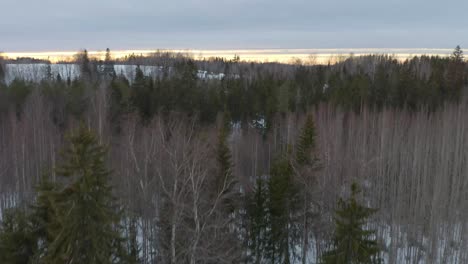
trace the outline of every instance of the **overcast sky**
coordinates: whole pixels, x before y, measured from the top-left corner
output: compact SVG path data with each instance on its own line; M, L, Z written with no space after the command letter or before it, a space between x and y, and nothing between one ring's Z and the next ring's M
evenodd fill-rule
M293 48L451 48L459 44L468 48L468 1L464 0L384 0L281 0L106 0L0 0L0 49L7 52L16 51L41 51L74 50L85 48L92 50L113 49L212 49Z

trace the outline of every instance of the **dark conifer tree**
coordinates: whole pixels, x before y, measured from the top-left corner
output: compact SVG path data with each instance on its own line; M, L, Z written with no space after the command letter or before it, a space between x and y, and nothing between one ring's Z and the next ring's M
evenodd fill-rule
M114 67L114 62L112 59L111 53L109 48L107 48L106 51L104 64L103 73L106 78L114 78L116 75Z
M77 132L69 137L70 145L63 151L63 164L57 168L57 175L67 178L69 182L56 194L55 204L56 216L61 228L52 231L54 239L50 244L44 260L48 263L103 263L120 263L127 259L124 253L120 225L120 211L116 206L116 202L112 194L112 189L108 182L109 171L105 165L106 147L99 145L94 134L82 125Z
M313 114L307 115L305 123L302 128L299 137L296 147L296 152L294 158L291 162L294 164L295 180L295 184L299 187L297 191L300 202L300 207L302 222L301 220L302 242L302 263L307 263L307 257L309 242L309 237L312 223L312 220L318 216L317 207L317 202L313 200L315 198L314 194L316 190L315 183L316 185L315 171L320 170L320 164L315 152L316 144L316 131L313 116Z
M66 111L79 120L88 108L90 103L90 88L88 84L84 81L80 79L75 79L77 80L73 80L67 90L66 105Z
M315 147L315 136L316 138L315 126L313 116L310 114L308 114L304 126L301 131L297 145L296 157L296 161L300 166L308 164L312 161L311 156L311 152Z
M152 79L146 78L139 65L136 69L135 76L131 89L131 100L133 104L139 113L141 118L145 122L151 118L153 114L153 110L155 107L152 103L153 83Z
M197 67L192 59L180 62L175 65L175 74L173 82L172 90L171 103L175 110L182 111L189 113L197 113L200 109L199 105L196 103L202 101L197 98L201 95L197 86Z
M250 255L249 258L252 263L258 264L262 263L261 261L265 258L268 239L268 222L269 220L267 204L268 198L268 192L267 187L263 179L258 178L254 187L254 189L248 198L246 207L247 211L247 243Z
M86 49L79 53L78 55L78 59L80 63L80 70L82 79L86 81L90 81L92 77L92 72L91 65L87 50Z
M119 76L111 80L110 87L111 91L110 96L111 100L110 105L110 120L117 130L120 128L120 120L122 116L133 111L132 102L132 90L130 89L130 85L127 79L123 76Z
M457 45L453 52L451 56L451 60L455 61L456 62L463 62L464 58L463 53L463 51L459 45Z
M45 67L45 79L50 82L51 80L52 82L54 77L53 75L51 65L49 62Z
M21 117L23 110L23 106L27 98L31 92L32 90L32 84L23 80L19 79L15 79L9 86L8 91L9 99L14 105L16 112L18 118L21 119Z
M447 88L449 99L457 102L460 98L462 89L466 79L465 74L465 66L463 52L459 45L457 46L450 57L450 61L447 68L447 80L446 82L448 87Z
M322 258L324 264L347 264L370 263L379 263L379 254L380 250L376 241L374 230L367 230L365 227L368 222L368 219L376 210L362 205L357 201L359 192L357 184L353 183L351 187L351 197L347 200L340 199L338 203L338 208L336 212L335 223L335 232L333 240L333 245L332 249L324 254Z
M298 229L297 210L299 205L298 200L298 190L295 185L293 179L293 169L290 163L287 159L283 158L276 161L272 166L268 183L268 216L269 222L267 246L267 254L271 263L289 263L296 257L294 247L297 243L299 238Z
M224 189L228 189L231 187L233 178L232 173L232 169L233 165L231 152L228 145L228 139L230 131L230 119L228 114L223 114L220 121L218 132L218 139L216 151L217 151L217 164L218 174L216 187L217 191Z
M56 202L59 186L55 183L51 182L49 179L44 177L37 187L37 197L35 202L31 207L31 212L29 219L38 249L34 257L35 261L39 261L42 256L46 255L50 244L54 239L54 235L61 227L57 217L56 206L57 200Z
M5 264L26 264L31 263L33 256L37 250L37 243L27 214L25 210L21 208L12 208L8 210L4 210L2 220L0 227L0 263Z
M5 71L6 71L5 69L4 60L0 52L0 85L2 85L5 81Z

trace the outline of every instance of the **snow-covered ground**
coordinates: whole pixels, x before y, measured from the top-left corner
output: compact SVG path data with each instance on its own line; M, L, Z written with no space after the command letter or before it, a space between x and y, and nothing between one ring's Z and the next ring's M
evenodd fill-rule
M48 74L48 64L5 64L5 81L8 85L16 78L31 81L40 81L46 78ZM80 74L79 66L75 64L50 64L50 73L55 78L59 73L62 78L66 80L68 78L73 79L79 76Z
M78 78L80 75L80 68L78 64L6 64L5 69L5 83L10 84L15 78L37 82L46 79L49 74L55 79L58 75L64 80L70 79L72 80ZM114 69L116 74L125 76L130 82L134 79L137 66L135 65L114 65ZM140 68L143 72L145 76L149 76L153 78L156 78L162 75L164 69L160 66L140 66ZM197 75L198 79L211 80L215 79L220 80L225 77L225 73L215 73L202 70L198 70Z

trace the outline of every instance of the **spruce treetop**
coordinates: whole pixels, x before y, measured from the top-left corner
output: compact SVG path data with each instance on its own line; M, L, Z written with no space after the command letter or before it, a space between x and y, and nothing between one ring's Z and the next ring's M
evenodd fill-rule
M333 247L330 251L326 252L322 258L323 263L328 264L339 264L378 263L380 262L378 255L380 251L375 236L375 232L366 228L368 218L377 210L362 205L358 202L357 197L360 192L358 185L354 182L351 186L351 197L347 200L340 199L338 203L338 207L335 218L335 232L333 240Z

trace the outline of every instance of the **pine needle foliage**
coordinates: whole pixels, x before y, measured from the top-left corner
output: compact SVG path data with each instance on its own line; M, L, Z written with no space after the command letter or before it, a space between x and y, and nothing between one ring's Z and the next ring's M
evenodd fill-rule
M45 259L47 263L86 263L90 264L121 263L125 258L122 247L123 240L120 234L120 212L113 197L111 187L108 182L110 171L106 168L104 159L107 152L106 148L99 144L94 134L83 125L82 125L75 134L69 137L70 144L63 154L63 164L57 168L57 175L68 178L70 183L63 188L56 194L55 205L56 215L60 228L53 232L54 239L51 243Z
M325 253L322 259L322 263L327 264L347 264L370 263L380 263L378 257L380 250L375 238L375 232L365 228L369 217L376 212L376 210L362 205L357 201L357 197L360 191L356 183L353 183L351 187L351 197L347 200L340 199L338 203L338 209L336 210L335 225L335 232L333 240L333 249Z

